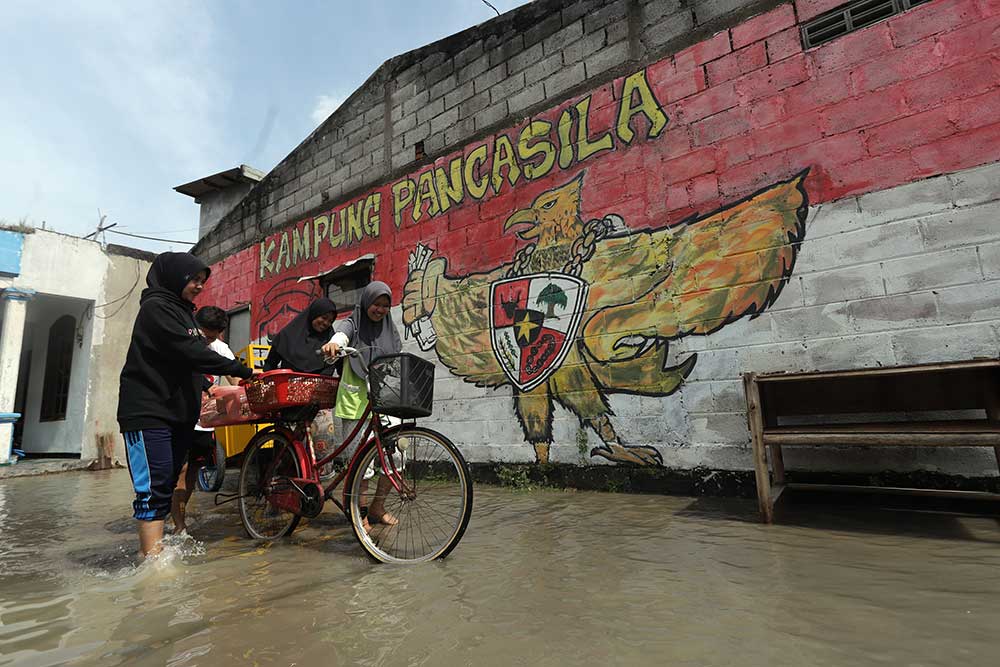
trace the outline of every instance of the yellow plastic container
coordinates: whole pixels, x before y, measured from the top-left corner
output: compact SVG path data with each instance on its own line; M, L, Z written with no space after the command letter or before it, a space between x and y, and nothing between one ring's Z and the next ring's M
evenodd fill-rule
M246 447L252 437L261 429L267 426L263 424L245 424L225 427L217 427L215 430L216 440L222 444L225 450L227 459L241 453Z

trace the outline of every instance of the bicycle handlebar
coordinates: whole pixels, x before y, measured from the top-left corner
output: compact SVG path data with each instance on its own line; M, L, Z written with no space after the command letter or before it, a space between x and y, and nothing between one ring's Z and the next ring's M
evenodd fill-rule
M348 346L339 347L337 354L332 357L325 355L322 349L318 349L314 352L319 356L324 356L324 361L327 365L331 365L340 359L350 356L357 356L359 353L358 349Z

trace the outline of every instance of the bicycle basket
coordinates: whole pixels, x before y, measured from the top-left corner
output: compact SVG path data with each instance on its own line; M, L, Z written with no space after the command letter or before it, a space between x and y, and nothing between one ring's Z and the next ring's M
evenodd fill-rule
M257 414L278 412L290 408L312 406L322 409L330 408L335 405L339 380L331 377L301 373L283 369L263 373L245 384L247 397L251 409Z
M369 367L370 399L373 409L379 413L402 418L428 417L432 414L434 379L434 364L414 355L405 353L378 357L371 362Z

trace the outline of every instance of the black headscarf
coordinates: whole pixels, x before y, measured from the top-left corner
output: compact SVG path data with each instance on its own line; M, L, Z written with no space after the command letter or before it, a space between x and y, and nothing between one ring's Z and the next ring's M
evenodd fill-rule
M312 326L312 321L316 318L331 312L336 316L337 310L336 305L328 298L318 298L312 302L308 308L297 315L277 334L271 340L271 346L284 361L284 366L298 372L311 373L320 373L327 369L322 356L315 352L330 340L330 331L316 332Z
M194 304L183 299L181 295L188 283L200 272L204 271L207 278L210 273L209 267L200 259L189 253L165 252L158 255L154 260L148 272L146 280L148 287L141 293L141 301L154 296L158 296L192 309Z
M359 355L349 357L352 370L361 378L368 379L368 367L372 359L384 355L399 353L402 347L402 342L389 312L378 322L371 320L367 313L368 309L375 300L382 296L388 297L391 305L391 290L384 282L374 281L364 287L359 302L348 319L353 325L354 335L348 345L359 349Z

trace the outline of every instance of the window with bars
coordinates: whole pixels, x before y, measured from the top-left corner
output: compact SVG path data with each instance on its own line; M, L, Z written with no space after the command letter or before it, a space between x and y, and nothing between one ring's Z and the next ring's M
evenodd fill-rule
M803 45L807 49L821 45L846 34L889 18L918 5L925 4L931 0L855 0L802 25L801 30Z
M75 318L65 315L56 320L49 329L40 413L40 421L60 421L66 418L76 326Z

